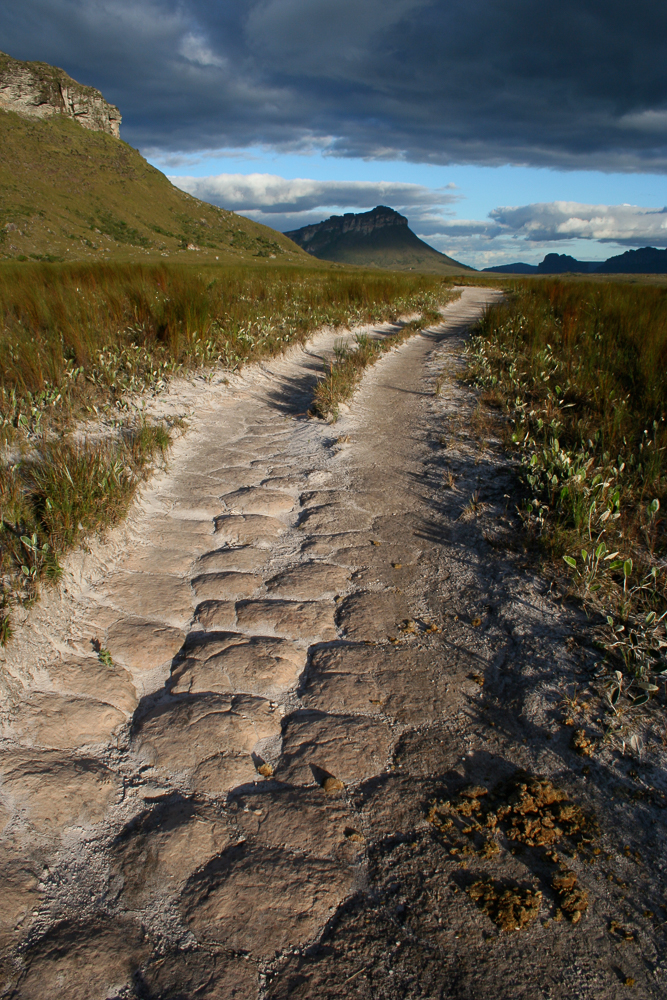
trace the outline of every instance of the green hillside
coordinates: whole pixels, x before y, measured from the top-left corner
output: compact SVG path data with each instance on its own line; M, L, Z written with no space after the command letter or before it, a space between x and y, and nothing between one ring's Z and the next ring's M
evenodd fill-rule
M126 143L105 132L93 131L62 115L45 120L27 119L11 111L0 110L0 258L76 260L141 260L164 257L237 263L264 258L270 262L314 265L312 259L285 236L269 228L199 200L175 188L166 177Z

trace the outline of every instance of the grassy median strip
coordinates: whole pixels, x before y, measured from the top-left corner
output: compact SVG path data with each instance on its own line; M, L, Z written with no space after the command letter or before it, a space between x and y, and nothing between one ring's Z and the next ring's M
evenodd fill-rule
M88 264L74 265L9 263L0 265L0 433L4 453L0 467L0 563L4 581L0 597L0 641L9 635L8 607L15 601L32 601L37 595L40 581L58 578L63 554L91 533L103 531L123 517L137 488L168 450L171 428L147 423L140 412L143 398L161 392L174 376L222 368L231 370L305 340L318 328L387 321L431 307L449 294L441 278L420 275L316 269L237 267L194 264Z
M524 522L538 538L547 556L568 573L571 587L590 609L602 615L601 641L618 672L610 674L609 701L615 711L622 705L641 705L661 689L667 676L667 580L666 576L667 536L663 514L667 484L667 289L629 284L548 280L517 283L510 287L505 302L489 309L468 345L470 379L483 390L482 399L505 410L508 445L518 457L526 490Z
M365 334L357 335L353 346L340 345L335 347L333 358L326 368L325 375L315 386L311 408L312 415L333 421L339 417L339 405L351 397L367 366L373 363L380 356L406 340L421 329L441 321L441 314L431 306L425 309L421 316L404 324L394 333L382 338L372 338ZM441 303L445 301L443 296Z

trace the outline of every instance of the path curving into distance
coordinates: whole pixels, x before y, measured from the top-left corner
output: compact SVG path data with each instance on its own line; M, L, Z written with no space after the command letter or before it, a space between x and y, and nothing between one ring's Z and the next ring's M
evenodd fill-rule
M494 783L519 768L556 777L572 766L565 743L545 736L553 669L577 669L567 645L568 619L508 550L518 528L509 512L510 474L475 423L475 396L456 380L463 334L498 292L469 287L444 311L443 325L415 336L369 369L347 414L334 427L304 417L318 353L333 348L334 335L321 333L310 345L190 395L192 430L176 445L168 474L156 478L123 530L70 579L67 592L35 609L3 666L7 699L1 756L0 995L25 1000L137 998L255 998L614 997L626 994L616 969L635 978L635 996L656 996L644 952L619 958L605 928L614 900L586 882L596 902L582 929L553 918L553 902L544 897L542 917L518 934L501 933L464 891L473 871L541 886L538 862L508 850L499 858L466 857L445 847L426 820L429 802L449 788ZM110 652L112 664L100 663L93 644ZM578 777L567 787L583 795Z

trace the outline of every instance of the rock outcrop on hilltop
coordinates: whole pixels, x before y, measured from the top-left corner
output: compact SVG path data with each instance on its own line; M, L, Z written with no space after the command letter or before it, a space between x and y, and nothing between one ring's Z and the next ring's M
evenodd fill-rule
M122 118L118 109L106 101L98 90L81 85L60 69L41 62L24 62L0 52L0 108L30 118L49 118L60 114L73 119L87 129L105 132L119 138L119 129Z

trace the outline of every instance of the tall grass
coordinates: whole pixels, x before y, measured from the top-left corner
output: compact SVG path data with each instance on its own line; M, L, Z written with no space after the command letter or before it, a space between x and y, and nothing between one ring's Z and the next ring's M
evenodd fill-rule
M438 278L400 274L334 272L318 270L229 268L182 265L21 265L0 266L0 414L5 425L34 424L40 412L46 414L83 399L114 402L126 392L157 384L175 371L217 361L232 367L305 339L316 327L391 319L408 309L419 309L424 295L443 285Z
M0 562L6 591L21 600L34 598L39 577L59 575L59 557L87 533L100 530L122 517L154 454L165 452L169 438L166 428L143 425L130 404L142 391L159 392L173 375L217 364L233 368L303 341L322 324L337 326L395 319L402 314L430 308L448 294L442 279L421 275L183 264L101 264L55 265L21 263L0 265L0 429L6 453L0 468ZM82 418L92 416L102 424L96 442L73 434ZM0 610L0 642L6 632Z
M338 418L340 404L351 397L367 366L371 364L382 354L401 343L417 332L430 324L441 320L441 314L436 310L431 308L425 310L420 318L411 320L401 325L400 329L389 335L376 339L371 338L366 334L358 334L351 348L344 345L335 347L333 360L327 365L324 376L317 384L314 390L311 410L313 414L333 421Z
M667 288L561 280L515 282L503 303L489 308L468 348L473 380L506 409L511 431L511 443L520 458L528 494L526 517L552 556L564 558L574 586L585 601L606 615L610 631L607 646L617 652L640 686L637 697L643 700L657 668L667 669L665 630L667 535L662 513L667 491Z

